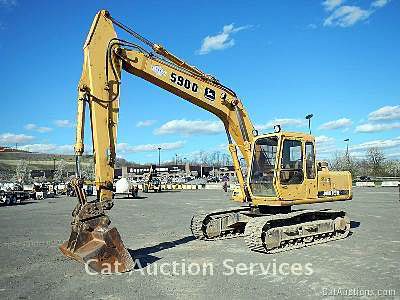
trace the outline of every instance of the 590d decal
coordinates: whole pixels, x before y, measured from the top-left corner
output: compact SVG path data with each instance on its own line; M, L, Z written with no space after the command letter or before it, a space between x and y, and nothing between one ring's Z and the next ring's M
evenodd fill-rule
M177 73L172 72L170 78L171 82L177 84L178 86L182 86L189 90L190 90L195 93L198 91L198 86L197 84L193 82L193 83L188 79L180 75L175 74ZM208 87L206 87L204 93L204 97L212 101L214 101L216 97L216 91Z
M172 72L170 77L171 81L171 82L175 83L180 86L182 86L189 90L196 93L198 90L198 86L196 83L192 83L189 79L187 79L180 75L175 74L177 73Z
M206 87L205 90L204 96L208 99L212 101L214 101L216 96L216 94L215 90L214 90L210 88Z

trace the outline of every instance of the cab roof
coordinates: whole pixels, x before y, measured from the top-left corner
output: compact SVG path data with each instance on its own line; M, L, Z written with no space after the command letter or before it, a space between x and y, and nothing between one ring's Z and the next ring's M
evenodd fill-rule
M278 133L272 133L262 134L256 137L255 139L261 138L264 137L270 137L275 136L279 139L283 138L284 137L291 138L304 141L308 141L313 142L315 141L315 137L312 135L304 133L296 132L287 132L281 131Z

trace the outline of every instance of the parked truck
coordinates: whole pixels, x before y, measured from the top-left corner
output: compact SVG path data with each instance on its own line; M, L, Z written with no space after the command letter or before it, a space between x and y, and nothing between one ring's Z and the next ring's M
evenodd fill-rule
M21 202L30 198L30 196L29 192L24 191L22 186L18 184L12 184L7 187L0 190L0 204L7 205L13 205Z

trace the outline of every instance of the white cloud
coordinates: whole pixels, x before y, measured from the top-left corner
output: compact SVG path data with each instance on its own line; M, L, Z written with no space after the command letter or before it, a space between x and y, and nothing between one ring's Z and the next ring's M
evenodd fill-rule
M145 127L153 125L156 121L154 120L145 120L137 122L136 127L141 128L141 127Z
M216 134L220 133L224 131L224 124L220 121L212 121L194 120L190 120L182 119L180 120L171 120L164 124L159 128L158 128L153 132L157 135L174 134L180 134L186 136L192 135L207 134L207 135Z
M230 153L229 148L229 144L226 144L225 143L217 145L217 150L221 151L225 151L229 153ZM238 150L238 154L240 153Z
M39 127L35 130L41 133L45 133L48 132L52 130L52 128L46 127Z
M32 130L36 128L36 125L34 124L28 123L30 124L27 124L23 127L28 130Z
M252 25L243 26L235 28L233 24L223 26L223 31L216 35L212 36L207 36L204 38L200 49L196 51L199 55L207 54L211 51L216 50L221 50L226 49L233 46L235 43L234 39L230 37L232 34L252 27Z
M390 0L375 0L377 1L373 1L371 5L373 7L380 8L386 5Z
M177 141L177 142L154 144L130 145L126 143L121 143L117 144L117 152L124 153L146 152L158 150L159 146L162 150L172 150L182 148L186 142L184 141Z
M385 106L375 111L371 112L368 116L368 120L372 121L383 120L391 120L400 119L400 105L398 106Z
M334 153L335 152L338 150L337 147L335 143L335 138L322 135L320 136L316 136L315 139L317 145L316 148L317 155L320 157L321 156L320 154Z
M32 130L36 131L40 133L44 133L48 132L52 130L52 128L46 127L42 127L38 126L35 124L29 123L24 126L24 128L28 130Z
M326 144L335 142L335 138L331 137L328 137L323 135L321 136L316 136L315 139L317 143L322 144Z
M4 133L2 134L0 134L0 143L2 144L6 144L25 143L31 141L35 138L34 137L23 134Z
M55 120L54 123L57 127L70 128L74 127L75 125L69 120Z
M367 124L363 124L356 127L355 132L366 133L370 133L386 131L394 129L400 128L400 123L383 124L375 123L373 124L369 123L365 123Z
M356 145L351 146L350 149L355 150L363 150L367 149L371 147L384 148L392 148L400 146L400 136L397 137L392 139L380 140L374 140L366 142Z
M361 151L349 151L349 155L354 158L364 158L366 154L366 152L365 151L361 152L363 151L359 152Z
M74 145L64 145L44 144L29 144L18 148L26 151L42 153L55 154L73 154L74 152Z
M366 149L358 151L350 151L350 156L358 159L362 159L366 157L367 153ZM384 150L384 157L386 158L393 159L399 159L400 157L400 152L387 152L387 150ZM397 147L395 151L398 149Z
M397 106L384 106L368 114L368 123L363 124L356 126L355 132L368 133L387 131L400 128L400 122L388 123L384 121L396 120L400 119L400 105ZM380 121L384 123L378 123L377 121Z
M338 6L339 6L346 1L344 0L326 0L322 2L322 4L327 11L331 11L332 10Z
M264 124L255 125L255 129L259 130L263 130L272 128L276 125L280 125L283 130L284 125L285 126L293 126L300 127L304 126L305 122L303 119L280 118L278 118L276 119L272 120L271 120Z
M17 5L17 0L0 0L0 5L6 7L12 7Z
M400 152L394 152L392 153L385 153L385 156L389 158L390 157L400 158Z
M310 29L316 29L317 27L317 25L313 23L311 23L307 25L307 28Z
M341 118L337 120L330 121L319 126L319 129L337 129L349 126L353 123L352 122L350 119L345 118Z
M357 6L341 6L335 10L330 16L325 19L323 25L326 26L332 26L347 27L351 26L360 21L365 20L374 12L370 10L365 10Z
M316 150L317 156L320 156L320 154L324 154L329 153L331 154L337 151L338 150L336 146L337 145L331 144L327 144L329 145L317 145Z

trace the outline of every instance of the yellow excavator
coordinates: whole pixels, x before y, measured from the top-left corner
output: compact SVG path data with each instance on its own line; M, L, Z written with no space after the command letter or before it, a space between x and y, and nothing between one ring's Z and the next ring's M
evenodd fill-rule
M291 209L296 205L348 200L352 198L352 181L350 172L331 172L324 164L316 162L315 138L309 134L284 132L277 126L273 133L262 135L255 130L246 110L234 91L222 84L219 80L184 62L161 46L146 39L116 20L107 11L101 10L95 17L84 45L84 58L83 69L78 88L77 132L75 149L76 157L76 177L72 182L78 201L72 214L71 233L69 240L60 245L61 251L67 256L86 264L99 273L105 266L109 272L122 272L131 270L135 264L123 243L117 229L110 227L110 220L105 212L113 207L112 196L117 134L121 77L122 70L141 78L186 100L216 115L224 125L242 197L242 206L195 215L191 222L191 231L198 239L213 240L242 236L250 250L266 253L275 253L347 237L350 229L350 222L345 212L326 209L317 210ZM95 180L97 199L89 202L83 190L83 179L80 170L80 158L84 151L85 106L89 107L95 168ZM119 39L113 27L118 27L144 44L150 51L130 41ZM248 167L246 179L241 170L237 149L240 151Z
M157 170L155 165L151 165L148 173L146 174L145 175L145 179L143 185L143 192L146 193L151 192L149 191L157 192L161 192L162 188L161 187L161 182L159 178L157 176Z

